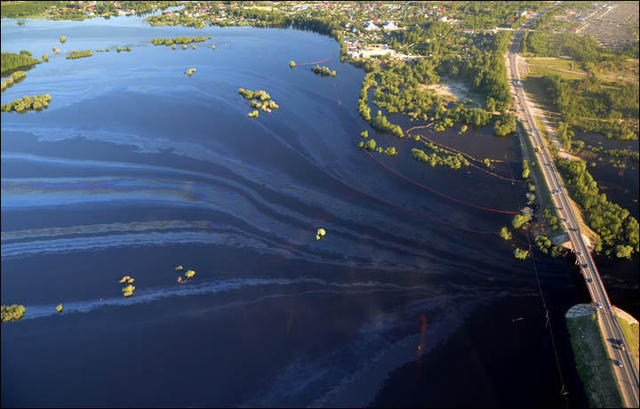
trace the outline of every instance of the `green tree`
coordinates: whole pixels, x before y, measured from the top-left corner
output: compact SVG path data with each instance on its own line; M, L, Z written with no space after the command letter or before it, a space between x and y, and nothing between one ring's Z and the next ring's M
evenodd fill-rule
M627 258L627 259L631 258L634 249L631 246L627 245L616 245L615 247L615 251L616 257L621 258Z
M514 253L514 257L517 259L523 260L527 258L528 254L528 250L517 248L515 248Z
M508 230L506 226L503 226L500 231L500 237L504 239L505 240L511 240L512 236L512 233Z
M522 178L525 179L529 178L530 173L530 169L527 160L523 160L522 166L523 164Z
M518 229L520 228L531 221L531 216L528 214L517 214L519 215L515 215L512 221L512 225L514 229Z

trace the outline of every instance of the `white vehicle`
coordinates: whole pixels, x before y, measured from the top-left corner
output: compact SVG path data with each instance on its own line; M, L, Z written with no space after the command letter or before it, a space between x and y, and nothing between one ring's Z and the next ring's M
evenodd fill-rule
M602 304L598 302L596 302L596 304L597 308L602 309Z

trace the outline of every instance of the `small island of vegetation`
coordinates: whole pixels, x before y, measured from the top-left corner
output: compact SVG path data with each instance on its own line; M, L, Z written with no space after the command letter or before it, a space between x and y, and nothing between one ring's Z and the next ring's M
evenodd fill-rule
M26 311L25 307L21 305L14 304L9 306L1 305L1 318L2 322L16 321L21 319L24 315Z
M327 76L331 75L333 77L337 76L336 75L336 71L335 70L331 70L327 67L325 66L315 65L310 69L316 74L322 76ZM292 69L291 65L291 61L290 66ZM295 62L294 65L295 67Z
M187 282L191 280L195 277L196 273L194 270L187 270L185 273L184 278L181 276L178 277L177 282L181 284L185 284Z
M8 77L0 83L1 91L3 92L8 88L22 81L26 78L26 72L24 71L15 71Z
M522 260L526 259L529 253L528 250L523 249L519 248L515 248L514 253L514 257L517 259Z
M264 112L271 112L271 111L279 108L279 106L276 102L272 100L269 94L264 90L248 90L243 88L239 88L237 92L245 98L245 99L250 101L250 107L261 110ZM258 118L258 111L254 110L247 115L251 118Z
M93 52L90 50L81 51L77 51L73 50L71 54L66 56L66 59L76 59L80 58L89 57L93 55Z
M508 229L506 226L503 226L500 231L500 237L507 241L512 239L512 234Z
M184 37L166 38L156 38L152 39L153 46L161 46L159 45L170 46L176 44L182 44L184 45L196 42L203 42L207 40L207 38L203 36L197 37L188 37Z
M438 156L435 151L428 155L422 149L413 148L411 151L414 158L419 161L427 163L433 167L437 165L448 167L452 169L459 169L463 166L469 166L470 162L460 153L454 155L442 156Z
M0 111L5 112L14 112L23 113L32 110L40 111L47 108L51 100L51 96L48 94L44 94L37 96L26 96L19 99L14 99L11 103L2 105Z
M120 284L127 284L121 290L124 296L128 297L132 296L135 290L135 286L131 285L135 282L135 279L128 275L124 275L119 281Z

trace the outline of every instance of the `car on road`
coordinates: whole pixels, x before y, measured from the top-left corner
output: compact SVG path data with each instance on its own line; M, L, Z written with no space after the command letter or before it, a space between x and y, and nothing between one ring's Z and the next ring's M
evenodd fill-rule
M592 279L590 278L588 278L587 281L588 283L592 283Z
M583 268L587 268L587 264L586 263L582 264L581 268L582 267Z
M602 304L600 302L596 302L596 304L597 308L602 309Z
M622 368L623 366L622 362L621 362L617 360L613 360L614 365L618 366L618 367Z
M563 211L564 210L563 207L557 207L557 210Z

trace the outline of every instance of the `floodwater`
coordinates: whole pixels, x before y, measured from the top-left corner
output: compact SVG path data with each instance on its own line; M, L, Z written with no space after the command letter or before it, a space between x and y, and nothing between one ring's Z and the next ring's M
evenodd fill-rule
M638 218L640 214L638 205L639 185L640 175L638 172L638 162L631 159L626 160L626 168L615 168L608 162L612 157L601 153L596 156L585 147L580 155L590 163L595 162L595 167L588 166L589 172L597 183L601 192L606 193L608 198L629 211L631 215ZM638 152L639 144L639 140L622 141L613 139L609 139L602 135L591 133L585 133L577 131L574 139L584 141L586 146L600 147L604 150L614 149ZM602 161L597 160L596 158L602 158Z
M640 175L638 171L638 162L630 159L626 161L626 168L622 169L613 167L609 162L610 157L601 153L596 156L585 148L580 155L590 163L595 161L596 167L588 167L589 172L597 183L601 192L606 194L608 199L626 209L632 217L640 218L640 209L638 205ZM640 286L640 278L639 273L640 257L636 252L630 260L613 260L606 257L595 256L595 260L604 283L612 302L620 306L615 300L625 300L623 309L636 317L640 316L640 299L636 296ZM584 141L587 146L601 147L605 150L612 149L623 149L638 152L639 140L624 141L609 139L602 135L576 131L575 139ZM603 158L601 162L597 158Z
M48 51L51 59L28 72L26 80L2 93L2 104L24 95L51 94L53 103L43 113L2 113L2 304L25 304L25 318L2 326L2 406L354 406L383 405L563 406L561 375L572 407L586 405L562 319L569 306L587 300L587 289L569 260L551 260L538 254L524 263L513 259L512 248L495 234L513 215L480 209L516 210L524 205L526 188L475 170L434 168L410 158L416 142L375 135L378 144L397 146L399 156L369 155L357 149L361 130L369 129L356 112L363 71L339 62L339 47L332 39L309 32L279 29L148 27L135 16L74 22L28 21L23 28L4 18L2 26L3 51L31 50L36 56ZM516 139L491 137L488 130L469 130L458 147L475 156L506 160L496 172L518 175L521 161ZM238 88L266 89L281 109L249 119L249 103L236 93ZM184 51L150 45L151 38L212 34L213 39ZM131 45L131 53L96 53L90 58L69 60L49 52L54 44L66 51ZM308 62L327 59L337 78L316 77L304 65L289 70L288 61ZM537 272L550 313L559 359L558 369L537 284ZM117 281L125 274L135 277L135 295L124 299ZM198 272L193 281L179 286L177 264ZM514 243L526 248L526 236L515 234ZM325 227L326 239L315 241L315 231ZM198 70L190 79L183 72L191 66ZM62 47L56 39L64 34L68 40ZM54 311L58 302L65 307L60 315ZM625 299L612 301L625 309Z

